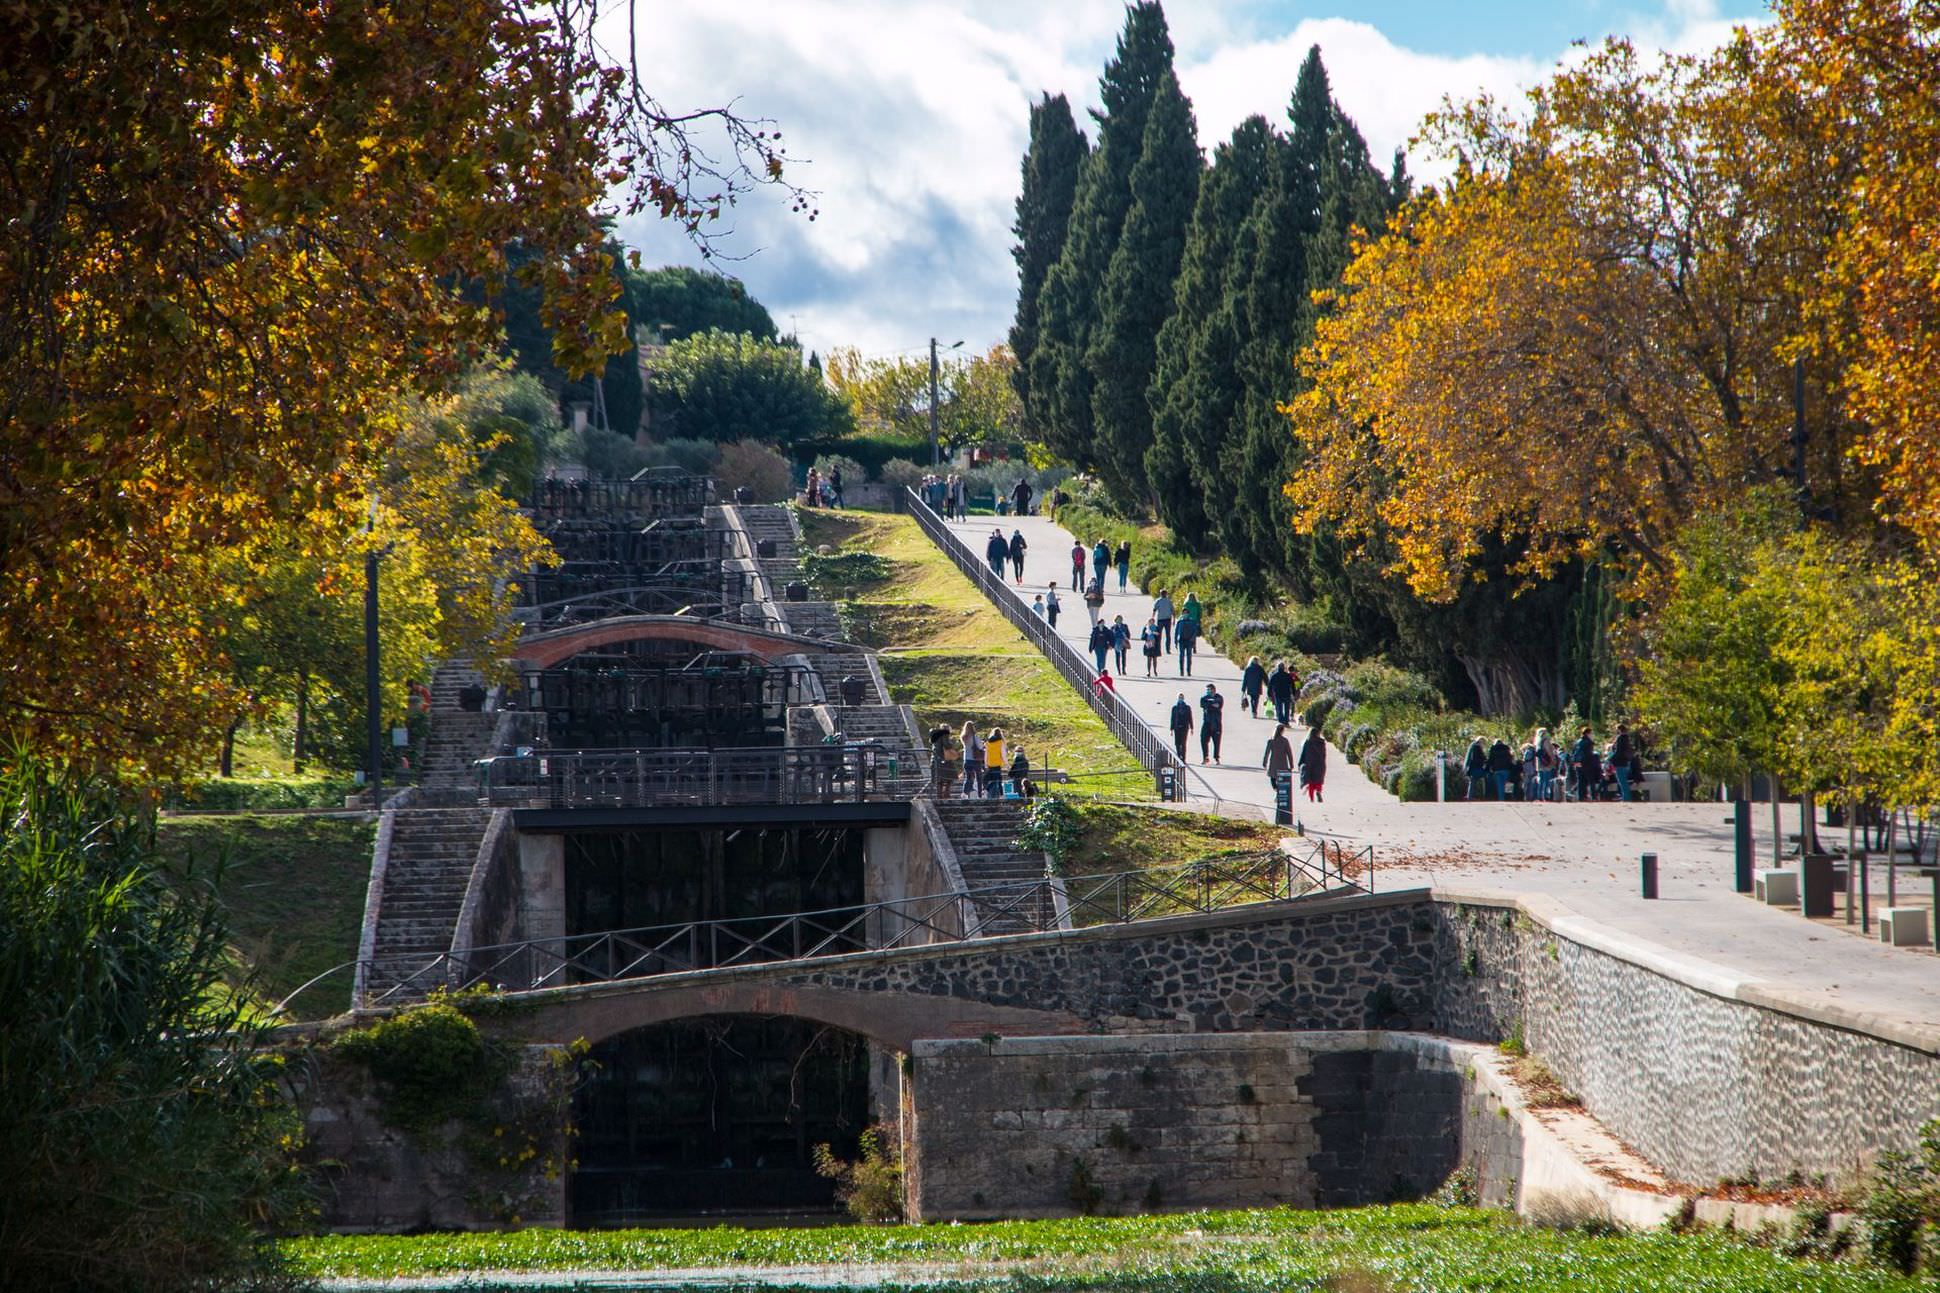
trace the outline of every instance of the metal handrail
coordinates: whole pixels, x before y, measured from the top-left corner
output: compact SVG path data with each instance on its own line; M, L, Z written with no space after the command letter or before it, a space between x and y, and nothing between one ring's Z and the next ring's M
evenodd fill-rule
M786 747L539 750L476 760L480 797L496 805L551 808L704 806L903 801L922 792L929 776L925 768L903 765L896 752L873 740Z
M1094 675L1087 658L1012 594L981 559L951 530L914 489L907 488L907 509L921 527L1018 630L1047 657L1147 771L1157 774L1166 767L1178 768L1182 787L1184 766L1162 739L1122 697L1090 686Z
M1283 849L1220 856L1168 867L1079 877L1047 877L967 888L959 891L782 915L734 917L507 943L436 956L373 995L364 1004L376 1006L441 987L456 989L483 983L514 991L771 963L868 950L878 951L1015 934L1138 922L1264 904L1285 904L1354 892L1372 893L1373 857L1371 846L1350 852L1334 841L1316 841L1304 856ZM1364 884L1349 873L1357 869L1367 877Z

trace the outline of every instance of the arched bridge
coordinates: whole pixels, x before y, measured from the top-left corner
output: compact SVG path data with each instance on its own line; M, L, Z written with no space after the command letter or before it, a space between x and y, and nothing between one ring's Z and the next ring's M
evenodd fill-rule
M854 650L839 643L718 620L676 615L627 615L527 634L520 639L515 658L522 669L544 669L586 651L622 643L659 640L685 643L713 650L743 652L776 662L794 654L816 655L835 650Z
M479 1017L492 1033L509 1040L561 1044L581 1039L594 1043L635 1028L700 1015L789 1015L835 1025L904 1052L918 1038L1094 1033L1359 1029L1408 1015L1418 1025L1434 1017L1437 985L1457 962L1451 938L1427 889L1389 894L1307 898L1131 922L800 959L501 994Z

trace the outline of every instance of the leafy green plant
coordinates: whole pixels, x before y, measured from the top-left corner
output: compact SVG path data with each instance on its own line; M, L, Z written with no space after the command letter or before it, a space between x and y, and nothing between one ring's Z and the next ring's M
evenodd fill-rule
M859 1137L859 1159L850 1162L837 1157L828 1143L816 1144L811 1153L817 1174L836 1182L837 1196L855 1219L869 1224L886 1224L902 1221L905 1212L904 1173L898 1143L879 1125L866 1128Z
M379 1084L385 1119L402 1130L424 1134L449 1121L476 1117L512 1066L504 1048L486 1039L475 1022L449 999L436 997L426 1004L341 1035L331 1044L335 1052L364 1066Z
M1061 797L1046 795L1034 799L1026 813L1025 824L1016 841L1020 847L1044 852L1054 870L1062 871L1065 861L1082 840L1083 824L1077 811Z
M1104 1193L1096 1181L1089 1166L1081 1156L1073 1159L1068 1181L1067 1196L1072 1205L1080 1214L1088 1216L1094 1214L1104 1201Z

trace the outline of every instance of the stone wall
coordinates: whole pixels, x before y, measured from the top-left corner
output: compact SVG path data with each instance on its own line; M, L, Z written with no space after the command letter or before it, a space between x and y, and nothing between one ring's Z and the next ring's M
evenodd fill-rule
M908 1090L909 1197L913 1214L927 1220L1133 1212L1182 1207L1341 1206L1420 1197L1436 1189L1460 1161L1465 1082L1444 1048L1397 1045L1387 1034L1246 1034L1145 1037L1062 1037L920 1042L914 1051Z
M550 1047L523 1047L510 1074L475 1122L454 1122L426 1132L406 1131L387 1122L380 1092L361 1065L332 1054L326 1046L299 1051L297 1093L305 1124L304 1160L319 1188L320 1224L332 1231L391 1233L424 1230L494 1229L518 1225L563 1225L565 1220L565 1127L569 1076Z
M1618 1137L1677 1179L1697 1184L1748 1176L1772 1182L1793 1173L1838 1177L1858 1170L1881 1148L1912 1148L1923 1123L1940 1116L1940 1055L1858 1029L1714 993L1556 933L1513 908L1470 903L1442 903L1441 974L1433 1012L1440 1032L1491 1040L1517 1033Z

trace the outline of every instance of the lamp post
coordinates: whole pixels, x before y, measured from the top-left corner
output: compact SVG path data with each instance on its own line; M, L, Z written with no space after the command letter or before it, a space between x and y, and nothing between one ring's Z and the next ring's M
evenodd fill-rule
M365 562L364 629L366 664L367 748L366 779L371 791L373 808L382 809L381 695L378 626L378 581L379 554L374 546L367 552Z
M939 369L938 340L933 336L930 340L930 372L929 431L932 454L932 466L939 466L941 462L938 425L939 413ZM948 348L952 350L958 349L965 343L959 339Z

